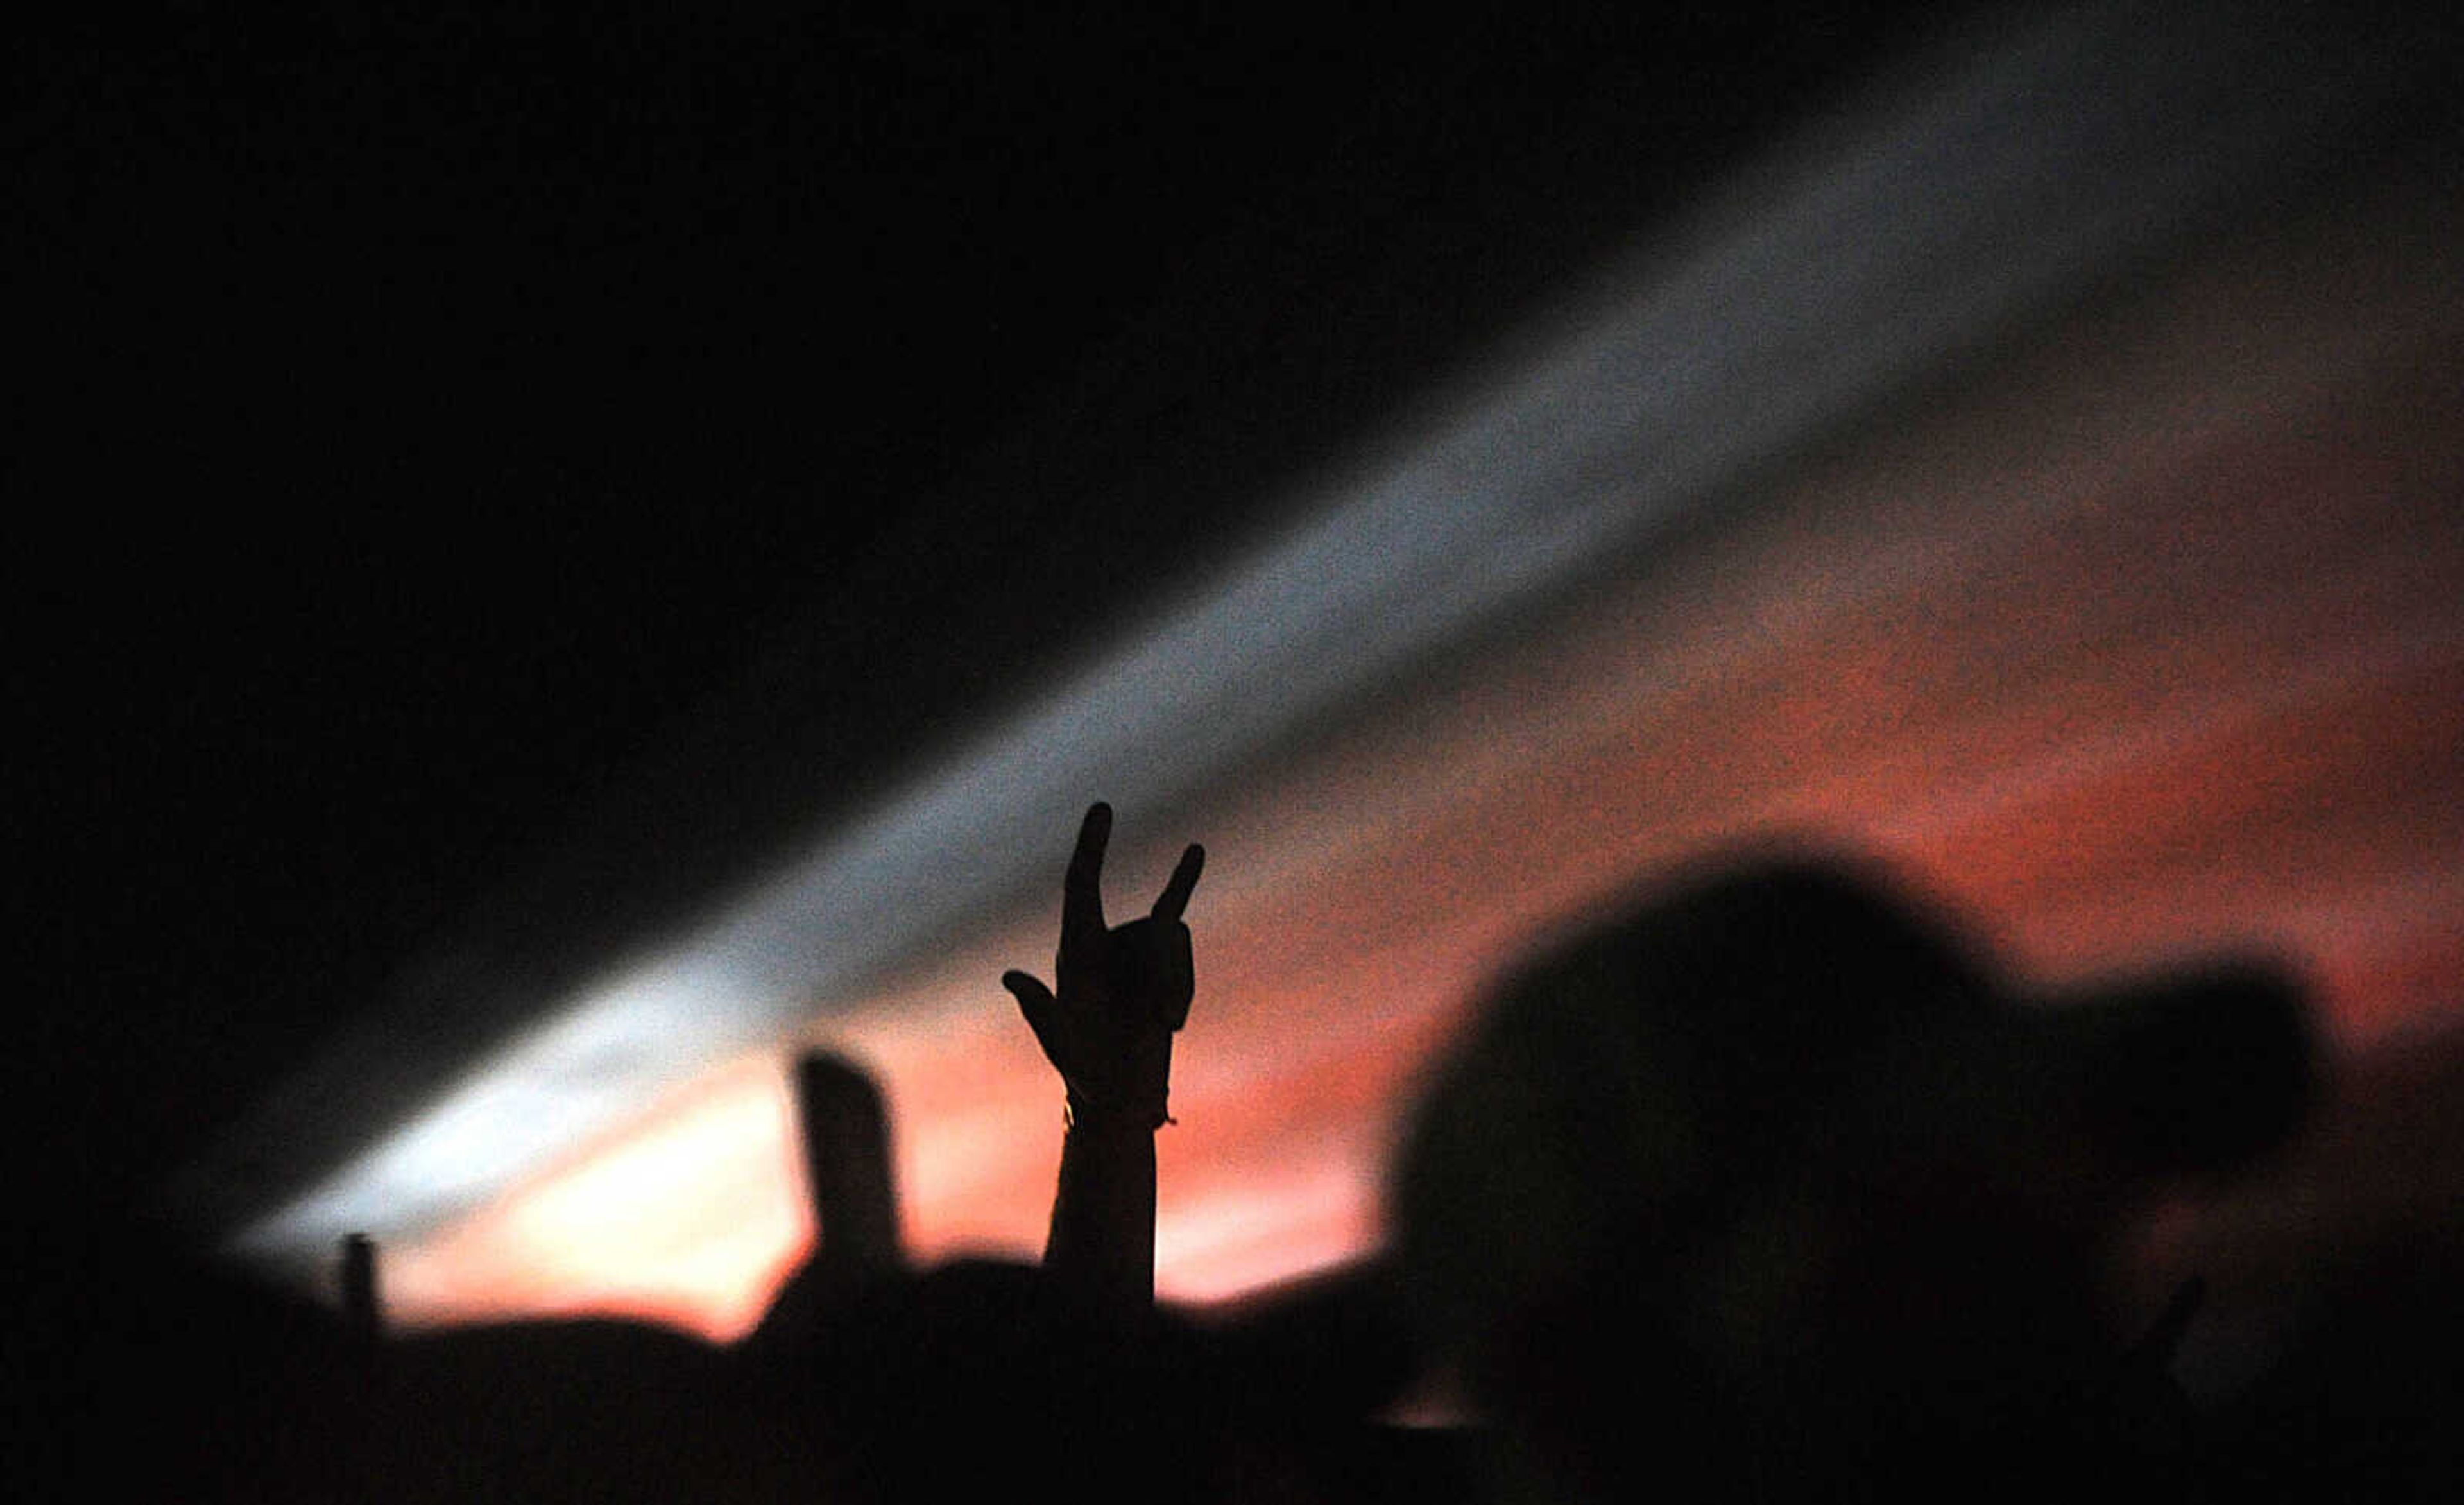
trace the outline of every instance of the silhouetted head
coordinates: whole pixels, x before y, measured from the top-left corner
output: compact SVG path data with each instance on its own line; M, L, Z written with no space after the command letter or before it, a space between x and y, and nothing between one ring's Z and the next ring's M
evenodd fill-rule
M1461 1333L1496 1316L1521 1294L1559 1285L1613 1247L1626 1264L1683 1249L1733 1187L1785 1157L1854 1082L1857 1066L1893 1035L1976 1016L1992 991L1982 970L1952 937L1841 867L1799 861L1719 874L1654 898L1524 964L1492 992L1419 1107L1394 1190L1403 1251L1424 1312L1441 1328Z
M1548 1490L1613 1497L1644 1485L1783 1495L1816 1479L1901 1469L1920 1438L2039 1442L2065 1428L2083 1376L2119 1350L2100 1322L2098 1244L2154 1178L2224 1166L2278 1139L2299 1112L2307 1058L2296 994L2277 978L2246 968L2170 978L2053 1002L2022 999L1950 928L1850 864L1791 858L1732 867L1670 888L1523 966L1493 992L1419 1108L1393 1189L1397 1261L1425 1339L1461 1365L1473 1395L1512 1427ZM1690 1481L1669 1477L1684 1458L1700 1466Z

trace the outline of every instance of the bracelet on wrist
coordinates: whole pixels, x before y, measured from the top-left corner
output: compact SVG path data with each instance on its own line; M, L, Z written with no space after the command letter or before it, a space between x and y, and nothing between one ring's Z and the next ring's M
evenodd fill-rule
M1151 1134L1167 1125L1177 1125L1177 1120L1165 1109L1156 1109L1151 1118L1130 1111L1090 1104L1074 1093L1065 1095L1064 1113L1065 1128L1075 1130L1083 1125L1091 1131L1118 1128L1142 1130Z

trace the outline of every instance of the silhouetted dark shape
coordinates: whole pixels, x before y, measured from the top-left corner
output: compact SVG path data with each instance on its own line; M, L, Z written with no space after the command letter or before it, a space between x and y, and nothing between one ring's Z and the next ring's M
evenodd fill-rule
M10 1499L158 1499L243 1501L356 1497L352 1478L370 1417L363 1355L330 1309L178 1248L152 1229L61 1224L11 1250L9 1364L12 1428L0 1490Z
M2220 1168L2277 1140L2295 1123L2306 1095L2307 1042L2297 993L2273 974L2239 966L2055 1001L2019 999L1960 938L1852 865L1801 858L1756 862L1683 884L1526 965L1495 992L1421 1106L1394 1186L1399 1260L1422 1332L1505 1426L1498 1487L1515 1497L1859 1497L1990 1480L1998 1494L2177 1488L2195 1472L2178 1409L2146 1402L2103 1297L2100 1260L2118 1223L2161 1176Z
M1211 1433L1219 1419L1188 1405L1191 1357L1179 1328L1151 1312L1133 1324L1036 1266L966 1259L930 1269L913 1282L880 1289L827 1314L812 1349L816 1408L826 1462L821 1497L884 1501L979 1499L989 1491L1026 1489L1067 1498L1110 1500L1205 1494L1190 1487L1212 1455Z
M1172 1036L1185 1024L1196 987L1190 935L1181 918L1204 864L1203 849L1189 845L1148 916L1114 928L1106 926L1100 874L1113 817L1110 806L1098 801L1086 814L1065 875L1062 925L1052 989L1022 970L1001 977L1065 1085L1067 1126L1045 1264L1056 1278L1108 1311L1131 1318L1153 1303L1155 1176L1153 1134L1168 1122Z
M345 1236L341 1248L340 1290L344 1327L363 1343L373 1344L382 1337L383 1321L376 1248L373 1241L363 1232Z
M863 1071L835 1056L818 1052L805 1054L798 1063L796 1081L808 1181L821 1234L820 1262L848 1286L862 1286L900 1273L904 1266L886 1110L877 1087Z
M2376 1146L2374 1162L2338 1167L2357 1184L2323 1186L2293 1175L2293 1195L2335 1206L2333 1246L2299 1268L2276 1275L2299 1304L2277 1361L2248 1387L2230 1397L2213 1425L2231 1470L2226 1484L2246 1497L2368 1501L2464 1499L2464 1201L2421 1197L2418 1188L2453 1186L2464 1162L2464 1052L2453 1030L2402 1039L2336 1063L2337 1137Z
M799 1058L794 1073L803 1155L816 1237L814 1251L782 1287L745 1347L749 1353L763 1354L808 1345L825 1311L906 1273L887 1111L878 1088L862 1069L838 1056L815 1051Z
M642 1322L554 1321L385 1335L375 1245L356 1234L341 1248L341 1317L135 1239L50 1240L17 1281L19 1367L45 1380L48 1425L11 1458L19 1495L47 1472L105 1498L972 1501L1023 1489L1084 1500L1897 1499L1952 1488L2017 1499L2452 1498L2463 1472L2453 1425L2464 1409L2453 1258L2352 1264L2287 1362L2219 1416L2198 1415L2168 1372L2206 1294L2193 1277L2134 1333L2101 1283L2102 1253L2150 1187L2226 1172L2283 1140L2310 1095L2311 1055L2299 993L2276 972L2239 963L2037 997L2012 988L1957 935L1850 864L1794 858L1736 867L1678 885L1513 973L1433 1079L1397 1171L1389 1254L1195 1317L1154 1305L1155 1134L1168 1119L1171 1046L1196 989L1184 912L1204 858L1191 846L1147 917L1108 928L1099 892L1111 810L1089 810L1067 869L1056 990L1015 971L1003 978L1066 1084L1067 1132L1045 1264L963 1260L913 1273L901 1248L887 1105L859 1066L816 1052L793 1071L818 1242L750 1341L726 1351ZM1454 1367L1491 1425L1426 1433L1375 1421L1432 1362Z
M2282 1361L2215 1421L2226 1487L2241 1499L2452 1502L2464 1497L2464 1261L2453 1243L2416 1250L2363 1280L2312 1295L2304 1331Z
M388 1339L379 1367L383 1428L365 1453L374 1497L445 1501L482 1498L550 1500L766 1500L797 1498L808 1428L783 1426L757 1387L735 1383L730 1355L690 1337L643 1322L585 1319L520 1321Z

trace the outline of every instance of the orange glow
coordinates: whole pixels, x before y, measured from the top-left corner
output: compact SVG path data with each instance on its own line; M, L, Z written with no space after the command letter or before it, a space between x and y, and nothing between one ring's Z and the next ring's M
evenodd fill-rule
M622 1312L666 1320L721 1339L747 1331L811 1237L810 1220L791 1156L793 1110L776 1063L764 1058L737 1063L678 1095L646 1121L438 1237L384 1251L384 1295L389 1319L407 1326L508 1317Z
M2203 947L2258 941L2296 959L2321 986L2324 1029L2343 1053L2464 1015L2464 427L2428 395L2464 387L2464 308L2433 271L2328 264L2293 277L2287 252L2167 289L2167 299L2080 319L1959 400L1880 426L1704 539L1445 672L1158 830L1125 809L1111 887L1151 893L1182 839L1204 840L1210 867L1191 910L1201 977L1160 1150L1159 1285L1183 1300L1221 1298L1358 1254L1378 1240L1377 1178L1418 1075L1493 971L1545 931L1681 859L1754 831L1809 830L1873 852L1972 918L2031 976L2051 981ZM743 1332L808 1241L778 1057L737 1061L462 1226L388 1253L388 1299L407 1321L583 1309L654 1315L720 1339ZM1061 1133L1058 1089L995 980L1003 966L1048 964L1050 926L963 941L941 963L808 1035L871 1065L891 1099L909 1247L922 1260L980 1249L1031 1258L1041 1246ZM2334 1131L2318 1154L2368 1156L2365 1140ZM2195 1243L2178 1207L2154 1244ZM1056 911L1067 830L1052 833Z

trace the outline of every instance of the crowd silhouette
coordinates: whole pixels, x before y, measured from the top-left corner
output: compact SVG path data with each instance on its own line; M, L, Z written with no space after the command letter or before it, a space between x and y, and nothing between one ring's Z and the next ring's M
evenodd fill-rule
M1171 1049L1198 988L1187 912L1204 859L1193 845L1146 915L1108 925L1100 886L1111 810L1089 809L1067 865L1053 982L1014 971L1001 980L1062 1081L1067 1124L1049 1240L1041 1264L966 1260L919 1269L902 1248L886 1102L862 1069L818 1053L793 1069L818 1245L750 1337L726 1349L619 1320L520 1323L414 1335L384 1332L381 1250L346 1243L339 1314L130 1235L54 1239L20 1270L15 1371L37 1394L14 1454L19 1498L932 1500L1830 1500L1959 1493L1994 1498L2458 1499L2456 1314L2442 1252L2317 1312L2266 1375L2223 1401L2195 1405L2171 1374L2173 1350L2202 1316L2195 1275L2153 1315L2118 1309L2103 1276L2115 1238L2157 1188L2228 1175L2284 1141L2316 1095L2308 1016L2295 982L2274 968L2227 961L2049 999L2016 989L1953 930L1852 857L1801 851L1731 853L1532 958L1491 991L1420 1098L1390 1180L1388 1245L1358 1265L1219 1313L1155 1303L1155 1134L1170 1122ZM1442 1425L1398 1423L1397 1405L1438 1384L1463 1413Z

